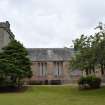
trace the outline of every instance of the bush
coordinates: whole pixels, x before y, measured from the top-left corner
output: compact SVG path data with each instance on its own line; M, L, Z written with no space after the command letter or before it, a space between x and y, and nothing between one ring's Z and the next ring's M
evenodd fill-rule
M29 81L29 85L42 85L43 83L43 81Z
M61 80L51 80L51 85L61 85Z
M45 80L43 81L29 81L29 85L50 85L48 84L55 85L61 85L61 80L55 80L47 81L49 80Z
M81 77L78 82L80 88L85 89L95 89L100 87L101 83L101 79L97 77L93 76L88 76L86 77Z

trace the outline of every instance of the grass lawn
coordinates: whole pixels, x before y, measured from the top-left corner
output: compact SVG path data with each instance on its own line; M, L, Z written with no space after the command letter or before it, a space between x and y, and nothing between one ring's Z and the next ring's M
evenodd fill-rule
M76 87L68 86L33 86L29 88L26 90L28 91L16 93L0 93L0 105L105 105L105 87L104 87L100 89L95 90L79 91Z

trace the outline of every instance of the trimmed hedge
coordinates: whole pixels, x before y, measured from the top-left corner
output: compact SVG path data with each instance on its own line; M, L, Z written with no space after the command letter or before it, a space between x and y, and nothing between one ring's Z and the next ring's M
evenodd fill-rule
M50 85L48 84L53 85L61 85L61 80L49 80L51 81L46 80L44 81L29 81L29 85Z
M79 87L82 89L93 89L100 88L101 83L101 79L95 76L89 76L85 77L81 77L78 82Z
M61 80L51 80L51 85L61 85Z
M29 81L29 85L42 85L43 83L43 81Z

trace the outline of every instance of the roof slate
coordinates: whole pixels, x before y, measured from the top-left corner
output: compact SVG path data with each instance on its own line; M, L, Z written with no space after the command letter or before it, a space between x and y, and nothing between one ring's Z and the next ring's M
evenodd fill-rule
M69 61L74 52L74 50L70 48L27 48L28 54L29 54L29 58L33 61Z

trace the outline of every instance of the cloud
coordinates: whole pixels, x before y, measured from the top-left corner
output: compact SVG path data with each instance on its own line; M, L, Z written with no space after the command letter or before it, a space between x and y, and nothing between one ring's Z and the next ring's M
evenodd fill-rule
M63 47L72 43L72 40L79 36L82 33L89 32L89 30L92 31L92 29L96 23L100 20L104 21L105 5L105 1L103 0L77 0L1 0L0 3L0 15L1 13L0 21L2 21L9 20L11 24L11 28L15 35L17 40L19 40L27 47Z
M78 12L79 23L78 21L79 27L83 28L87 28L91 27L95 25L100 21L104 21L105 15L105 1L103 0L78 0L78 8L77 6L78 10L77 8Z

